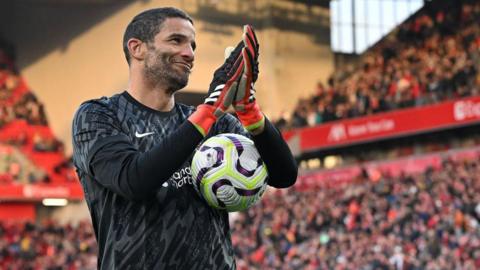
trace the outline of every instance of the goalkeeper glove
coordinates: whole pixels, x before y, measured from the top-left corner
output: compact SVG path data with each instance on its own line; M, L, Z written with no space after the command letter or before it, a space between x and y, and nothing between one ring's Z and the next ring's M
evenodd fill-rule
M264 125L265 118L256 102L254 84L257 80L259 71L258 67L259 45L253 28L249 25L245 25L244 28L243 38L244 48L242 51L242 56L244 64L244 71L239 84L238 87L233 104L238 117L243 126L250 132Z
M216 120L223 115L233 102L239 81L243 72L244 61L242 59L242 51L245 44L241 41L237 46L228 56L224 64L214 72L214 76L209 88L208 95L203 104L197 106L197 109L188 119L197 129L203 136L207 135L209 130Z

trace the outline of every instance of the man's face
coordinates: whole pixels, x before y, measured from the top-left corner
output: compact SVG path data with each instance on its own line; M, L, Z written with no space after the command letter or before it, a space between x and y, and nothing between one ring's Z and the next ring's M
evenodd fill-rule
M162 24L160 32L155 36L153 41L147 44L148 50L144 64L145 75L148 80L156 85L165 85L168 92L172 93L183 88L187 85L190 72L193 67L195 44L195 31L193 25L187 20L180 18L167 18Z

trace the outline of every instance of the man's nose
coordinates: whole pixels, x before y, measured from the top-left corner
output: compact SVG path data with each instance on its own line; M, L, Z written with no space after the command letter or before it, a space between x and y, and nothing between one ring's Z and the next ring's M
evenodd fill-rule
M188 46L184 46L181 52L181 56L185 59L193 62L194 58L194 51L191 45L186 45Z

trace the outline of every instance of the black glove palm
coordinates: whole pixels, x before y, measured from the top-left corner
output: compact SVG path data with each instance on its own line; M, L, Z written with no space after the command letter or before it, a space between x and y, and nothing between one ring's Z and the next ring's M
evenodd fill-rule
M235 49L231 52L222 66L216 70L209 88L208 95L204 103L210 105L217 107L218 113L224 113L232 103L236 92L238 83L242 75L244 64L242 56L242 50L244 46L243 42L240 42Z
M222 116L231 105L237 91L237 86L241 78L244 71L244 63L242 55L242 52L244 45L241 41L233 51L227 58L224 64L216 70L209 88L208 95L203 104L197 106L197 110L189 117L189 121L194 124L198 131L205 137L210 128L217 119Z

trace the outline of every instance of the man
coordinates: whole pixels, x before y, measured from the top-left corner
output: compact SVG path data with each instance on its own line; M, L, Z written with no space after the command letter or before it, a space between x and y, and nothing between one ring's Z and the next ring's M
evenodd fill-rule
M128 88L124 93L85 102L81 105L76 114L73 123L74 162L83 187L99 246L98 269L236 269L228 222L228 212L212 209L195 191L191 184L190 163L195 147L207 137L222 133L230 132L251 136L267 166L269 174L269 185L279 188L293 186L297 175L297 169L294 159L280 134L261 113L255 101L253 86L258 74L258 45L253 30L247 26L243 38L224 63L215 73L206 101L196 108L174 102L174 93L186 86L194 62L195 34L192 19L182 11L174 8L159 8L145 11L136 16L128 26L124 34L123 45L130 71ZM224 112L232 103L240 120Z

